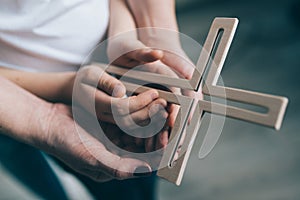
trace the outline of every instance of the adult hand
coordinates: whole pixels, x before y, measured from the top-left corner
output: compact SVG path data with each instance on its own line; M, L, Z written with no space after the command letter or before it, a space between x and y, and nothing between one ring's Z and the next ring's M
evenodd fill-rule
M0 113L0 133L6 135L15 139L33 146L48 153L53 155L61 160L75 170L90 177L95 180L102 181L108 180L112 178L123 179L135 177L135 172L150 172L152 168L145 162L140 160L120 157L108 151L104 144L88 133L74 122L72 116L70 107L62 104L52 104L40 99L9 81L0 77L1 88L0 89L1 96Z
M50 154L60 159L70 167L76 171L87 176L96 181L107 181L113 179L119 179L119 180L137 177L143 175L151 175L151 168L148 163L137 159L120 157L107 149L106 144L92 136L90 133L88 133L75 122L72 117L71 108L62 104L52 104L49 113L44 121L46 129L44 131L47 137L41 143L40 148ZM131 144L123 142L128 146Z
M149 48L154 49L158 49L162 51L164 55L160 59L160 61L173 70L182 78L191 79L194 71L195 67L192 61L188 57L183 49L181 45L180 38L180 33L174 30L164 29L154 27L145 28L141 28L137 29L138 33L139 39L143 44Z
M110 7L111 15L109 30L109 36L107 53L110 60L114 64L129 67L133 67L145 63L160 60L175 71L181 76L190 80L195 66L190 61L182 49L179 36L175 13L175 7L174 0L157 1L149 0L140 1L132 0L127 0L125 1L113 1Z
M109 59L112 64L118 65L124 67L132 68L144 63L153 62L163 58L163 51L159 50L152 49L148 47L139 40L137 35L136 30L133 30L128 32L122 33L113 37L109 38L108 41L107 54Z

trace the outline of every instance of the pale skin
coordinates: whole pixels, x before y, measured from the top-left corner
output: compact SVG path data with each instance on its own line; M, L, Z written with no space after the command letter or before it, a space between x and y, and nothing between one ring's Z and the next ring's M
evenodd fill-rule
M147 70L144 66L142 70L165 74L174 77L180 76L189 79L191 78L195 67L183 50L179 39L178 28L175 11L175 4L174 0L167 0L163 1L155 0L145 0L141 1L135 0L117 0L115 1L111 1L110 9L111 15L109 27L109 36L107 54L113 64L129 67L134 67L141 64L148 64ZM197 92L186 90L180 91L185 95L200 99L202 98L202 94L201 89ZM171 121L174 121L174 114L170 113L173 118Z
M1 83L0 93L6 95L1 95L0 114L0 129L1 133L33 146L55 156L63 161L73 169L97 181L106 181L115 178L120 180L135 177L134 171L139 167L143 167L150 172L151 168L146 162L134 159L120 157L108 151L102 143L94 138L88 133L77 125L72 118L71 108L63 104L55 104L49 103L33 95L27 91L19 87L11 82L0 77L0 85ZM17 100L18 103L11 104Z
M111 16L109 28L109 39L107 52L111 62L116 65L125 66L130 68L135 67L136 69L163 74L173 77L183 77L189 79L191 78L195 67L183 50L180 43L177 23L175 11L175 5L174 0L166 0L162 1L156 0L145 0L141 1L135 0L117 0L111 2L110 8ZM175 88L169 88L175 93L180 93L198 99L202 99L202 94L201 89L197 92L186 90L181 91ZM171 128L174 124L179 107L172 104L169 110L170 113L168 123ZM168 131L159 133L159 137L167 141L168 135ZM164 142L162 148L168 144ZM151 141L150 141L148 146L151 146ZM181 142L185 139L183 136ZM151 150L155 149L152 147Z
M2 123L7 135L37 147L56 156L64 161L74 169L97 180L105 180L115 177L121 179L133 177L133 172L137 166L145 166L150 170L152 169L146 162L136 160L130 165L119 163L128 160L119 157L107 151L104 146L82 129L79 133L95 144L95 148L90 147L97 157L88 154L92 151L80 150L86 145L81 144L74 128L74 122L70 113L70 108L62 104L51 104L29 94L23 90L19 90L29 96L24 102L32 101L28 107L32 106L32 110L22 112L17 116L28 116L28 112L34 118L26 123L31 125L37 122L37 130L29 130L20 125L5 124L7 120ZM0 68L0 74L24 89L41 98L53 102L60 102L68 104L72 101L72 91L74 84L80 88L84 97L92 98L95 91L97 117L104 122L114 123L111 108L116 108L123 120L123 126L129 126L127 118L133 118L136 123L141 124L149 120L149 110L154 105L159 105L163 108L167 108L167 101L158 97L157 91L151 90L125 99L121 98L126 94L125 86L118 80L93 66L89 66L78 72L52 73L34 73ZM108 55L115 64L131 67L141 63L146 64L142 70L190 78L194 67L188 59L181 59L186 56L176 35L167 40L147 32L137 32L131 36L130 40L120 40L114 43L109 43L108 50ZM144 0L138 2L134 0L113 0L111 4L111 14L109 36L114 36L126 31L133 30L138 27L156 27L165 28L177 31L178 29L175 14L174 0ZM131 148L140 148L142 143L146 151L152 151L166 146L168 141L168 133L165 129L156 138L152 137L143 142L135 140L136 147L130 142ZM176 106L168 112L164 109L155 111L163 118L169 118L170 127L176 118ZM88 111L92 112L93 107L84 99L74 96L76 100ZM7 100L7 104L23 98L23 94L12 94ZM180 56L152 47L159 47L171 46ZM117 172L113 170L117 165L129 167L124 175L121 169ZM117 107L121 105L130 105L129 113ZM131 52L126 54L115 60L117 55L121 55L118 49ZM38 135L40 127L49 127L44 130L47 135ZM82 171L81 165L91 165L88 171ZM66 127L62 130L57 130L61 122ZM10 111L11 119L15 118L13 107ZM83 157L78 157L78 151L84 151ZM71 132L73 143L69 143ZM75 82L76 74L80 78ZM39 109L33 109L36 103ZM20 104L21 111L25 105ZM55 143L60 140L63 144ZM12 83L7 83L13 88ZM59 134L56 132L64 132ZM176 90L172 91L181 92Z

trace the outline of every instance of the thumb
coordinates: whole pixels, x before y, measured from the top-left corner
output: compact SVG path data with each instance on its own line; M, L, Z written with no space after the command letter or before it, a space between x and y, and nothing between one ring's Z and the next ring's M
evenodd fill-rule
M130 178L146 176L150 176L152 174L152 170L149 164L141 160L125 157L121 157L115 154L114 154L107 150L102 150L101 155L97 159L97 155L96 158L99 162L100 168L99 166L99 170L110 176L111 176L119 180L122 180Z
M85 165L83 168L83 166L80 168L88 169L83 171L90 176L97 180L107 179L111 177L121 180L131 178L151 175L152 171L150 165L146 162L139 159L130 158L126 157L121 157L109 151L106 147L108 141L105 139L100 141L94 137L80 126L76 126L76 132L80 135L80 139L83 143L84 146L81 146L88 155L80 153L78 155L78 150L79 148L71 149L72 152L76 154L76 156L80 156L80 161L84 161ZM100 131L101 134L105 134L102 132ZM88 164L86 167L86 162Z

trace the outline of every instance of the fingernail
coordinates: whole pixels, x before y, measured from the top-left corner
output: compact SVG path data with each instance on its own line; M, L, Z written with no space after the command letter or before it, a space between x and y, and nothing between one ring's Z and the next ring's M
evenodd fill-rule
M137 167L134 172L133 175L137 177L151 176L150 175L152 174L148 167L144 166L139 166L141 167Z

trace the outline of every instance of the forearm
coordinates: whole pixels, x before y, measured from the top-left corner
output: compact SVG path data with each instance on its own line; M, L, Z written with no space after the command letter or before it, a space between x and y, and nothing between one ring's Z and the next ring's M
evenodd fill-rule
M164 1L156 0L145 0L141 1L135 0L127 0L130 9L135 20L136 24L138 28L145 28L143 29L139 29L139 39L147 46L156 48L161 49L181 49L180 41L179 39L178 28L175 10L175 4L174 0L162 0ZM167 28L169 30L163 30Z
M4 77L13 82L19 86L32 93L39 97L49 101L58 102L71 102L72 94L72 88L74 80L75 73L71 72L61 73L37 73L27 72L9 69L0 67L0 75Z
M1 77L0 78L0 134L4 134L23 142L36 146L37 146L37 138L45 137L43 130L47 129L42 122L46 118L50 111L50 104L40 99L21 88L9 81Z
M137 0L127 0L129 6L133 14L136 21L137 25L139 28L144 27L156 27L170 29L174 30L178 30L178 29L175 10L175 4L174 0L141 0L143 1Z
M109 32L109 36L111 37L119 34L123 32L125 32L132 31L131 34L133 34L133 37L137 37L136 36L133 31L136 27L135 22L131 13L127 6L126 1L127 0L112 0L114 1L110 1L110 17Z

